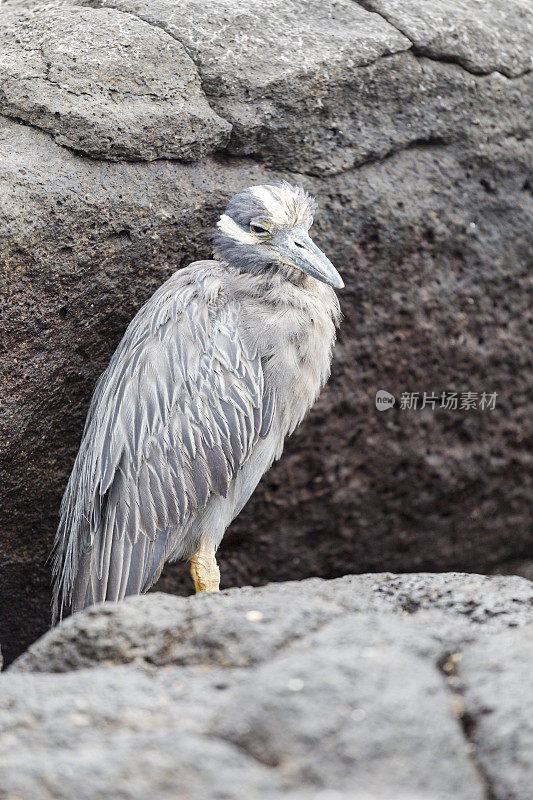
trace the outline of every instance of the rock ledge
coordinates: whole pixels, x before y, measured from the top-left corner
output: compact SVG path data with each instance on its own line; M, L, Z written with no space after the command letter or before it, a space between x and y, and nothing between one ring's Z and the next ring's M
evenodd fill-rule
M202 798L326 798L374 800L524 800L532 783L533 715L523 691L533 657L533 584L519 577L499 578L456 574L362 575L327 581L318 579L227 591L215 596L180 598L159 594L131 598L119 604L104 604L72 616L33 645L1 678L0 783L8 795L23 800L62 798L176 798Z

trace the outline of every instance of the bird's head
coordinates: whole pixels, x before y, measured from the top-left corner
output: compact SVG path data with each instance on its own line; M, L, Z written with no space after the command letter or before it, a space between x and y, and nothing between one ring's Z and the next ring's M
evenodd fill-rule
M301 188L283 182L250 187L233 197L218 222L214 245L215 255L231 265L249 272L259 273L277 266L297 270L336 288L342 288L344 284L338 272L326 256L315 244L309 235L316 206L315 200Z

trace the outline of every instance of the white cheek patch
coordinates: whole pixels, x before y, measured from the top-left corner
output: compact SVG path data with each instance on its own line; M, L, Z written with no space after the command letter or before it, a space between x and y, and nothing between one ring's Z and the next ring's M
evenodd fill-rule
M225 214L223 214L217 223L217 226L221 232L233 239L235 241L242 244L259 244L261 240L253 235L253 234L242 229L232 218Z
M265 186L254 186L250 188L251 193L261 202L269 214L272 222L276 225L283 225L287 223L287 212L281 197L275 195L273 191Z

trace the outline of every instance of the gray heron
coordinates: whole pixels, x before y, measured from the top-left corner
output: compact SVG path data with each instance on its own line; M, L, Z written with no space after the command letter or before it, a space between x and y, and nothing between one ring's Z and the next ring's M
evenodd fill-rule
M220 576L215 553L229 524L245 505L263 474L282 453L285 438L293 432L313 403L328 377L340 312L335 289L344 286L339 273L308 235L317 204L304 190L284 182L250 187L233 197L218 222L214 237L214 260L196 262L177 272L158 289L132 320L94 391L79 450L62 502L54 550L54 621L68 605L75 611L97 602L145 592L158 578L165 562L188 558L196 591L218 591Z

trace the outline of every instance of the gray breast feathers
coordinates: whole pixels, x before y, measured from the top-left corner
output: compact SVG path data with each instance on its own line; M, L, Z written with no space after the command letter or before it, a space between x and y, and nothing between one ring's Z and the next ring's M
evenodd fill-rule
M202 273L195 264L175 275L159 289L133 320L94 392L82 442L63 500L55 550L55 610L67 603L75 608L104 599L116 599L142 590L213 493L224 497L240 468L246 462L259 438L267 436L274 414L274 397L266 393L261 358L239 327L239 303L224 298L211 261L211 278L202 282Z

